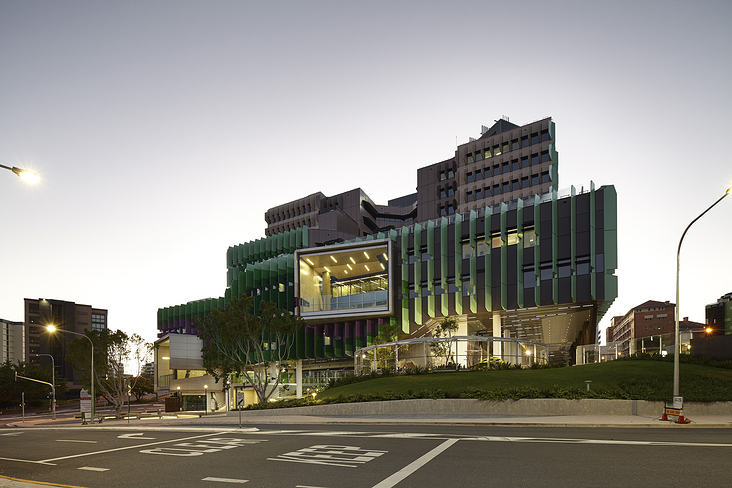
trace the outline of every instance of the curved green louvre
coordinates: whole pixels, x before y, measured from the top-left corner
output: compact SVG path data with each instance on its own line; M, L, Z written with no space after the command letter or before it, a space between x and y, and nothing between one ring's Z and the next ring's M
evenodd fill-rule
M427 287L428 291L427 304L427 313L430 318L434 318L436 315L436 300L435 277L435 221L427 221L427 259L426 263L427 271Z
M419 224L415 224L414 229L414 254L415 258L414 267L414 286L415 296L412 301L414 312L414 320L416 324L421 325L423 324L422 311L422 295L421 291L422 273L422 254L421 250L422 234L422 226Z
M491 226L490 224L492 217L492 207L485 207L484 216L485 221L484 228L484 238L486 251L484 257L484 306L487 312L493 311L492 284L492 246L490 230Z
M518 239L517 246L516 269L517 287L516 286L517 298L517 304L519 308L524 308L524 287L523 264L524 251L523 250L524 245L523 232L523 200L519 198L517 201L517 235Z
M540 267L541 231L540 197L535 194L534 201L534 228L535 236L534 259L535 286L534 293L534 301L536 306L541 305L541 271Z
M449 294L448 273L449 269L448 256L448 248L449 244L448 235L448 227L449 221L445 216L440 219L440 258L441 280L441 285L443 293L440 297L440 311L443 316L447 317L449 314Z
M469 263L470 269L470 276L469 280L470 286L470 309L471 313L477 313L478 309L477 288L478 290L477 279L477 212L471 209L469 219L469 245L472 249L472 251Z
M501 298L501 306L504 310L508 309L508 245L507 222L508 205L503 202L500 205L500 237L501 245L500 252L501 290L500 294Z
M410 301L409 296L409 255L408 251L409 247L409 238L410 232L407 226L402 227L401 242L401 252L400 256L401 262L401 304L402 326L402 331L405 333L409 333L410 324L409 313L409 305Z
M462 225L463 219L461 214L455 214L454 230L455 234L454 249L454 265L455 269L454 274L455 285L457 289L454 302L455 313L462 316L463 310L463 295L462 272Z

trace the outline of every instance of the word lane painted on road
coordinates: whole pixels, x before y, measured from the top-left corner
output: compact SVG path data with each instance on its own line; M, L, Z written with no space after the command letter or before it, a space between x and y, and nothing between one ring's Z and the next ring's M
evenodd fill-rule
M297 451L290 452L280 455L275 458L266 458L272 461L281 461L325 465L349 467L357 467L366 463L389 452L385 451L368 449L368 450L353 446L331 445L315 445L308 448L304 448Z
M174 444L172 447L163 447L141 450L140 452L146 454L153 454L185 457L200 456L206 453L214 453L246 445L253 445L262 442L266 442L266 439L257 439L257 440L237 438L212 438L199 440L195 442L190 442Z

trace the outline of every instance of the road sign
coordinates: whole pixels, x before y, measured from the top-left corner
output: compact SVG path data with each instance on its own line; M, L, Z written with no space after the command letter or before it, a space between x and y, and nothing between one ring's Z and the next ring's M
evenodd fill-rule
M80 393L80 413L85 414L90 414L91 416L92 410L92 398L86 389L82 389Z
M237 407L241 408L244 407L245 403L245 398L244 391L240 390L237 390L236 395L236 403Z
M666 407L665 410L665 414L668 415L672 415L677 416L681 415L681 410L679 409Z
M683 397L681 396L674 396L673 399L673 408L678 409L682 409L683 407Z

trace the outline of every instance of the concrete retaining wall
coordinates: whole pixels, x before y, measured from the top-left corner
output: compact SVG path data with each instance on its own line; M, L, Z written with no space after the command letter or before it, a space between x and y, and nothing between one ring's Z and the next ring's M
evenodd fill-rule
M482 401L475 399L416 399L410 400L383 401L359 403L350 403L289 408L243 411L242 415L253 416L264 415L269 416L290 415L323 416L408 415L528 415L532 416L549 415L623 415L660 416L663 412L664 402L652 402L636 400L617 400L595 399L570 400L564 399L530 399L495 401ZM732 415L732 402L719 402L717 403L685 403L684 408L684 416L703 415ZM231 411L231 415L239 413Z

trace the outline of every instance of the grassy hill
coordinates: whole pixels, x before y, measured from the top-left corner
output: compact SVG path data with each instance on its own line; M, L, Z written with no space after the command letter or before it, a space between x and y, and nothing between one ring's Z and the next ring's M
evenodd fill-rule
M381 377L326 389L317 396L318 403L419 398L479 398L487 400L498 400L511 398L605 398L634 399L656 401L672 401L673 377L673 363L669 361L645 360L622 360L578 366L548 369L449 372ZM695 364L680 364L680 392L686 402L701 402L732 401L732 370ZM586 380L592 380L589 393L586 387Z

